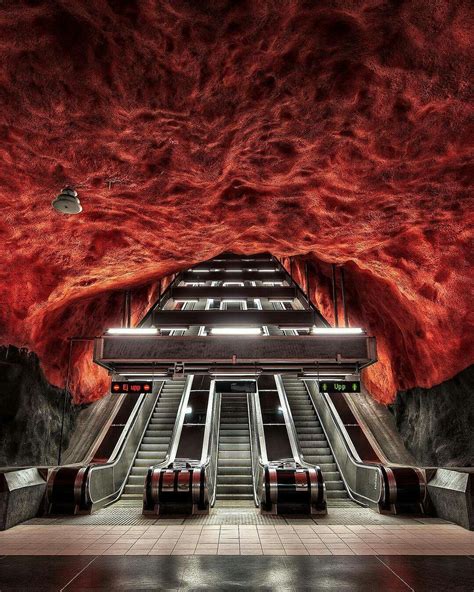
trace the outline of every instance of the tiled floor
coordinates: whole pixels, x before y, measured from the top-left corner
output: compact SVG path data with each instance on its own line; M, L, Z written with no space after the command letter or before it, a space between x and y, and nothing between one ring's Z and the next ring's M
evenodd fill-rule
M397 525L320 525L316 524L232 525L157 524L136 526L96 525L20 525L0 534L0 555L187 555L314 555L474 555L474 533L452 524L402 524Z
M230 591L234 590L278 592L282 591L393 592L472 592L474 585L474 561L471 557L455 556L446 557L432 556L329 556L325 557L309 556L246 557L226 556L174 556L170 557L150 556L42 556L22 557L6 556L0 557L0 591L46 591L129 590L173 590L186 591L197 590Z

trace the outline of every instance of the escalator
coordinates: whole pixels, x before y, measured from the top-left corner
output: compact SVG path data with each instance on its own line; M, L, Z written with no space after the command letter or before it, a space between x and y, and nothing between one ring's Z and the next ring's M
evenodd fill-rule
M290 376L282 376L282 382L287 397L303 457L308 463L319 466L323 474L326 490L326 497L330 505L339 505L350 498L345 487L329 445L304 383L296 377Z
M137 505L144 496L144 513L208 512L216 500L223 504L254 502L265 511L274 513L290 511L325 513L327 496L330 505L345 505L353 500L386 511L423 498L424 475L410 467L384 466L387 458L372 452L344 400L319 394L314 374L335 370L352 375L376 360L374 340L363 332L325 337L329 325L277 260L266 255L250 258L221 256L176 276L136 329L113 330L96 340L94 360L114 375L141 377L152 383L151 391L141 394L128 392L91 458L80 464L52 468L48 477L48 502L51 513L91 512L117 501L125 505ZM216 376L257 378L257 393L215 393Z
M164 385L137 453L121 498L121 502L129 502L134 505L141 505L143 498L143 489L148 466L164 461L170 448L171 438L177 415L178 410L183 394L185 383L184 379L173 381L167 381Z
M218 422L212 421L220 414L219 399L215 394L214 383L209 377L191 375L186 378L183 397L179 407L169 451L164 461L155 463L149 462L144 481L143 514L186 514L207 513L215 498L215 478L217 462L217 430Z
M224 500L228 501L237 500L253 500L253 486L251 466L251 455L247 400L246 395L230 394L222 394L221 406L217 474L216 496L218 501Z
M255 501L263 513L278 514L326 514L325 488L321 470L318 466L308 463L302 456L288 408L288 403L279 383L279 377L269 376L261 376L258 381L256 394L248 394L251 439L252 467Z

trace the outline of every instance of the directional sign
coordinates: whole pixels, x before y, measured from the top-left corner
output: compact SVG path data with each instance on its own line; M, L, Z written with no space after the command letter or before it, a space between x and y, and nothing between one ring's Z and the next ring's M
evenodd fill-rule
M215 388L216 392L225 393L256 393L256 381L244 381L220 380L216 381Z
M319 380L319 388L320 392L329 393L361 393L360 385L360 381L323 381Z
M111 387L111 392L115 394L122 394L131 392L136 393L152 393L152 383L150 382L140 381L126 382L113 381Z

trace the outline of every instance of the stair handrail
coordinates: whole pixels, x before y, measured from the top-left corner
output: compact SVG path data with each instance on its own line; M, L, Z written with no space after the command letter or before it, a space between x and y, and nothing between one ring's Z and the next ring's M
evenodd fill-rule
M285 387L281 375L275 375L275 381L285 421L291 448L293 453L294 459L299 465L305 468L316 468L320 470L319 464L318 466L305 460L300 444L290 405L287 396ZM326 497L326 485L323 481L324 493L324 497Z
M320 393L313 381L305 381L303 382L314 410L319 420L327 441L344 484L351 499L359 503L379 506L382 501L385 492L384 480L381 465L377 463L364 462L354 456L352 444L339 416L329 402L325 393ZM375 495L371 496L369 491L362 493L356 489L358 482L357 473L361 471L374 474L372 483ZM328 430L327 419L332 421L338 437L338 441L335 440L336 436L332 437ZM345 454L348 464L343 466L340 458L341 452ZM322 419L322 406L317 404L317 400L321 401L326 411L326 416ZM336 445L343 448L338 453L335 449ZM369 483L370 478L364 480Z
M247 400L250 437L251 456L252 468L253 495L256 506L260 508L261 502L261 493L264 483L264 475L265 467L268 463L263 425L263 420L258 395L258 384L256 393L247 393Z
M215 504L217 479L218 451L220 427L220 419L221 397L215 390L215 380L211 381L209 396L210 399L209 403L204 436L202 454L200 466L205 468L206 480L208 490L209 504L211 508Z
M160 381L156 392L151 394L143 394L136 403L132 412L133 419L129 420L124 428L124 435L121 439L120 448L116 446L113 452L113 460L106 463L91 463L88 468L84 491L81 497L81 504L84 508L89 507L97 509L114 501L120 497L126 483L145 432L154 409L163 389L164 382ZM124 459L129 464L126 474L117 489L115 484L118 468L122 463L131 435L143 409L146 416L143 422L143 426L135 440L137 443L133 452ZM111 472L111 480L104 479L104 490L106 485L112 484L112 490L102 497L95 499L92 492L92 480L97 478L104 471ZM129 462L131 456L133 460Z
M175 460L176 452L178 447L183 425L190 393L194 376L195 375L188 375L185 380L182 397L179 405L173 430L170 438L170 442L167 453L163 461L149 466L149 468L157 469L166 468Z

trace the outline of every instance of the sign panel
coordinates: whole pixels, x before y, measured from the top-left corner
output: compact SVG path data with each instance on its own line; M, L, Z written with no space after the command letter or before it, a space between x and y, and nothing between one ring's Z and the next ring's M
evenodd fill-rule
M115 394L122 394L131 392L136 393L152 393L152 383L144 381L123 381L125 382L117 381L112 381L111 388L111 392Z
M226 380L217 380L215 384L215 388L216 392L223 393L256 393L256 382L252 380L250 381L246 381L242 380L238 381Z
M361 393L360 385L360 381L325 381L319 380L319 388L320 392L331 393Z

